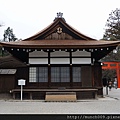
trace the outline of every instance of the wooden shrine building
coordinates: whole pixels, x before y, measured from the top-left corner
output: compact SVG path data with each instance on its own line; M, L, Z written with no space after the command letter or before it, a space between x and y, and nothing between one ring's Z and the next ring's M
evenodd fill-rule
M26 84L24 87L24 98L37 99L45 99L47 92L72 92L76 93L76 98L79 99L95 98L97 96L103 96L102 73L102 68L101 64L99 60L106 55L116 48L120 42L118 41L102 41L104 40L99 41L82 34L70 26L65 20L62 16L62 13L58 13L52 24L47 27L33 36L28 38L21 41L9 42L1 42L2 50L6 50L10 53L16 58L20 60L21 62L26 64L26 66L21 68L17 70L15 77L14 87L10 90L13 94L15 98L19 97L20 93L20 86L18 86L18 79L26 79ZM20 70L22 75L18 74ZM14 83L9 82L10 85Z

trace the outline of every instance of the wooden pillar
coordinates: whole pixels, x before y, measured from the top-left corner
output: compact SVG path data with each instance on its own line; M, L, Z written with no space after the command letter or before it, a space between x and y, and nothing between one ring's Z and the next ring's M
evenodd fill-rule
M92 75L91 78L92 76L91 82L92 80L92 87L95 87L95 83L94 72L94 65L91 65L91 68L92 72L91 70Z
M50 59L50 52L48 52L48 87L52 86L51 85L51 72Z
M119 63L115 64L117 65L116 74L117 72L117 78L118 88L120 88L120 70Z
M99 96L103 96L103 89L102 76L102 67L100 62L95 62L94 65L94 87L98 89L97 95L98 94Z
M73 87L73 83L72 72L72 52L70 52L70 87Z
M72 65L70 65L70 87L73 87L73 83L72 70Z

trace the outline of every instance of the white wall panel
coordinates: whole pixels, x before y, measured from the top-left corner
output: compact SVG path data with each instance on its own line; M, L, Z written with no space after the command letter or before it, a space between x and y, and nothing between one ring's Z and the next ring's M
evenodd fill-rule
M91 52L81 51L75 51L77 52L72 52L72 56L77 56L81 57L82 56L91 57Z
M72 64L91 64L91 58L72 58Z
M53 57L67 57L65 56L69 57L69 52L61 51L54 51L56 52L51 52L50 56Z
M48 57L48 53L43 51L34 51L29 53L29 57Z
M29 64L48 64L48 59L46 58L30 58L29 60Z
M70 64L70 59L68 58L51 58L50 60L50 64Z

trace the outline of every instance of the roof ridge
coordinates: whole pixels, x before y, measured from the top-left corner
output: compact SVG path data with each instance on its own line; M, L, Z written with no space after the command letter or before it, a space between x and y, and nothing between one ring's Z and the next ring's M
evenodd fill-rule
M54 29L54 27L61 23L63 26L64 26L73 33L77 35L75 36L78 36L78 38L83 38L85 40L89 40L87 39L92 40L96 40L88 36L83 34L83 33L80 32L76 29L67 23L66 23L64 19L60 17L61 18L57 17L59 18L55 18L55 20L50 24L46 27L38 32L32 36L25 39L22 41L27 41L31 40L29 41L34 40L41 36L46 34L46 33L50 32L50 30Z

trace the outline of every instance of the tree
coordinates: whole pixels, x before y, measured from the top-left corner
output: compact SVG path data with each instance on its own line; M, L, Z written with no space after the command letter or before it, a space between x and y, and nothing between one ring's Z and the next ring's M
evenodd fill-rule
M17 39L13 33L13 28L12 30L9 26L6 31L5 29L3 36L4 36L3 41L9 42L12 41L16 41Z
M117 53L114 53L114 51L112 51L107 55L103 58L101 60L102 62L109 61L120 61L120 50L118 50Z
M106 40L120 40L120 9L116 8L116 10L112 11L109 15L109 19L108 17L106 25L105 34L103 35L103 39ZM120 61L120 45L119 47L118 45L117 50L116 52L111 52L106 56L102 59L100 60L103 61ZM102 76L106 78L114 78L116 75L116 71L111 69L112 70L102 70Z
M102 78L107 78L105 79L110 80L114 81L114 79L117 75L116 70L114 69L105 69L103 70L102 71Z
M0 45L0 55L1 57L3 53L2 52L2 47ZM4 24L0 24L0 27L4 26L2 25Z
M4 35L3 41L5 42L16 41L17 39L13 33L13 28L12 30L9 26L4 32L3 37ZM0 51L2 52L0 52L0 56L6 56L10 54L6 51L2 51L2 47Z
M108 17L106 25L105 34L103 35L103 39L108 40L120 40L120 9L116 8L117 9L113 11L112 9L112 11L109 15L109 19Z
M103 35L103 39L106 40L120 40L120 9L116 8L116 10L112 10L110 14L109 15L109 19L108 17L106 25L105 34ZM112 52L110 53L101 60L103 61L117 61L115 60L120 61L120 46L117 47L117 52L116 53Z

